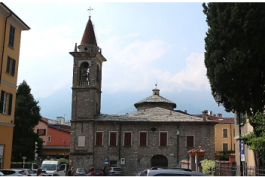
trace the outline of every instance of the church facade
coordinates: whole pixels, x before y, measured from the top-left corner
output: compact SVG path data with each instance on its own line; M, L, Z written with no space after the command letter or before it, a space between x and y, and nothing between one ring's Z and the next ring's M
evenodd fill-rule
M109 167L122 167L125 176L134 176L139 171L156 166L179 167L181 160L188 159L188 151L200 146L206 151L205 158L213 160L215 156L214 133L214 125L218 122L192 116L184 112L174 110L177 105L173 102L161 96L157 88L153 89L152 95L134 104L137 111L125 114L100 114L101 100L102 70L102 63L107 61L103 55L97 44L91 19L90 16L80 45L76 45L74 51L69 53L73 56L74 63L73 68L72 97L71 139L70 148L70 153L71 165L75 168L84 168L88 169L92 166L96 168Z

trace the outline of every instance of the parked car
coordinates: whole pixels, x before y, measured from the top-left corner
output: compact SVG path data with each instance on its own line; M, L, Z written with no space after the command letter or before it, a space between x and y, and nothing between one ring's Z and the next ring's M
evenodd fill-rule
M207 175L202 173L191 171L180 169L156 169L152 170L153 169L149 170L148 169L147 176L209 176Z
M4 176L5 175L1 172L0 171L0 176Z
M27 176L36 176L36 173L34 172L30 169L20 168L16 168L16 170L23 170L23 171L26 175ZM13 169L13 168L12 167L12 169Z
M147 176L147 170L143 170L143 171L138 172L136 176Z
M15 169L0 169L0 173L1 171L4 175L5 176L26 176L25 172L23 170Z
M123 173L122 168L116 167L110 167L109 169L108 167L107 174L109 176L123 176Z
M95 173L94 176L104 176L104 173L102 169L95 169Z
M74 174L76 176L85 176L87 173L86 169L82 168L77 168L77 169Z

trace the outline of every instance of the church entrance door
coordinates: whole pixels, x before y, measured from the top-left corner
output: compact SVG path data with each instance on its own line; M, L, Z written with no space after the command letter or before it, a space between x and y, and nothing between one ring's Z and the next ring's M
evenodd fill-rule
M154 155L151 159L151 167L168 167L168 162L167 158L163 155Z

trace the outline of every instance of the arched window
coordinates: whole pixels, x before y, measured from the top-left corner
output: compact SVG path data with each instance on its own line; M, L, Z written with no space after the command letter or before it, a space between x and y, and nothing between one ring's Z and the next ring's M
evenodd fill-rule
M89 84L89 63L87 62L83 62L82 64L81 62L80 69L80 80L82 81L86 81L88 86Z

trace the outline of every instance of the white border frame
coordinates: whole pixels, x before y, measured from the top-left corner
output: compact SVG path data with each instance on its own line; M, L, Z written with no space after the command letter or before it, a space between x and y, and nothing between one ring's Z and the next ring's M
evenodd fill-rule
M228 128L223 128L222 129L222 138L230 138L229 137L228 132ZM225 137L224 136L224 130L226 129L227 133L226 131L227 136Z

